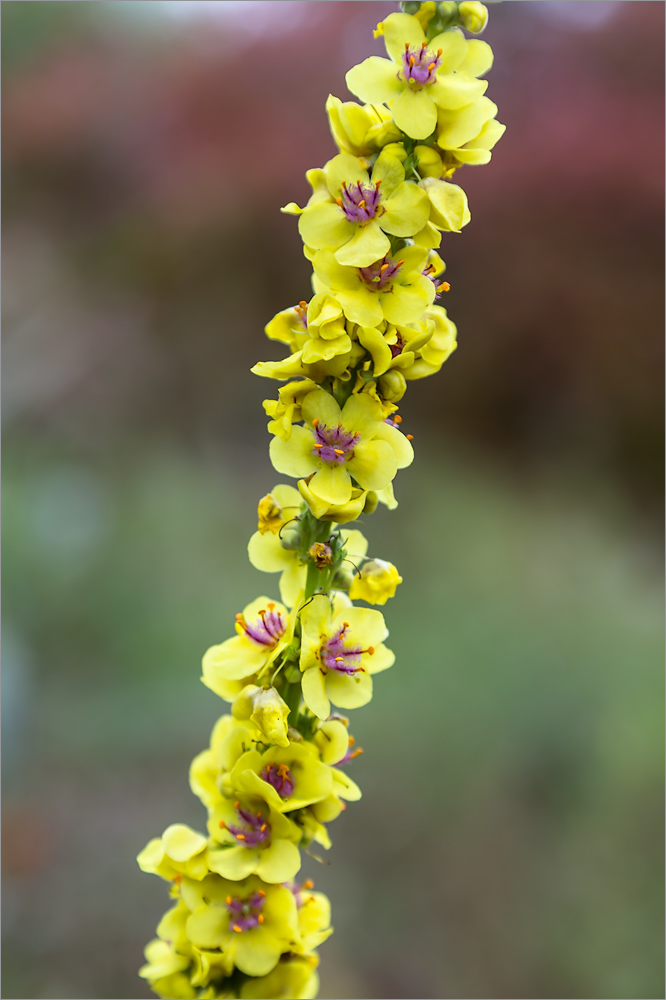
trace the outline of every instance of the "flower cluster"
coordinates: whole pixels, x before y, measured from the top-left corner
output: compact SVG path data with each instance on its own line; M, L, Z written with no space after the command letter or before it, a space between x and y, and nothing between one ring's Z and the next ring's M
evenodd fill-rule
M372 605L384 605L402 581L395 565L369 555L367 538L349 524L381 503L395 509L393 478L414 459L411 435L403 433L397 407L410 381L436 373L456 347L456 329L437 299L450 286L441 279L445 265L437 252L443 231L458 232L470 219L466 194L449 179L464 164L486 163L502 130L481 78L493 62L490 47L460 30L479 31L487 18L482 3L407 3L378 26L389 58L370 57L347 73L347 86L364 104L329 98L325 106L339 154L306 175L313 192L304 208L292 203L283 210L297 216L305 254L313 268L313 296L277 314L266 326L267 336L288 346L286 359L256 364L254 373L284 383L264 405L269 421L271 460L277 472L296 480L296 486L279 482L258 504L258 524L247 549L256 569L278 575L277 596L259 596L236 614L235 634L208 649L203 658L203 683L232 706L214 727L209 747L193 760L190 787L209 812L206 834L177 823L147 845L137 859L141 868L170 882L174 904L159 924L140 973L159 996L167 998L308 998L317 996L317 947L331 934L329 901L308 881L298 882L302 853L331 847L328 825L362 792L344 768L358 755L345 712L365 705L372 699L374 678L394 663L383 614Z

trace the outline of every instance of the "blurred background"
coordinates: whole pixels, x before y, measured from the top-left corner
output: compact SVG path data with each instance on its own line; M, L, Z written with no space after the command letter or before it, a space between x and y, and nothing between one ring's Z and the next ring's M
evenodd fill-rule
M473 224L442 242L452 289L444 302L459 328L459 349L439 375L411 386L400 410L418 449L415 465L396 479L400 509L365 520L371 553L396 562L406 580L386 612L398 664L378 682L372 706L353 715L353 733L366 752L349 767L365 796L334 824L329 867L306 858L304 873L332 897L336 934L322 949L322 998L663 998L662 542L663 4L648 2L509 2L493 5L486 37L497 53L489 90L508 129L488 167L464 168L455 178L469 193ZM131 998L151 995L136 975L144 947L168 902L165 884L138 871L135 854L174 820L204 827L204 810L188 789L187 770L225 706L199 683L200 656L229 635L235 611L278 582L250 568L244 546L256 526L256 501L275 484L261 404L278 386L248 373L253 362L281 356L262 329L275 312L309 295L309 273L294 222L278 206L308 197L303 172L335 155L323 107L329 92L348 100L343 73L370 53L384 53L371 28L397 6L382 2L11 2L2 4L4 147L4 821L4 996L20 998Z

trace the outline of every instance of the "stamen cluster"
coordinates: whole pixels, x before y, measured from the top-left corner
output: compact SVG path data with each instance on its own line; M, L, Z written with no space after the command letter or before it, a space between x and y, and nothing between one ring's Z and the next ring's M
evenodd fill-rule
M138 865L170 882L173 905L160 922L140 973L163 998L314 998L318 992L317 948L331 934L329 901L308 881L297 883L302 851L331 848L328 826L362 792L344 768L362 752L349 732L347 713L370 702L375 676L394 664L383 614L371 605L384 605L402 581L395 565L368 554L367 538L350 524L382 503L394 510L393 479L413 461L412 435L403 433L398 407L409 382L436 373L456 348L456 328L435 298L450 287L439 278L446 267L437 253L443 231L459 231L470 219L465 192L449 180L462 165L489 162L491 149L503 131L480 78L492 65L491 47L462 33L484 26L486 15L482 3L407 3L378 26L390 58L370 57L347 73L348 88L366 105L329 98L325 106L338 153L322 167L307 172L313 195L304 209L290 203L284 210L298 216L305 255L313 264L313 296L279 312L265 327L268 338L288 345L290 355L280 361L257 363L252 372L282 382L277 398L264 401L275 470L296 480L296 486L280 483L258 502L258 528L247 546L251 563L262 572L279 573L279 598L260 596L236 614L235 634L208 649L203 658L203 683L232 706L214 726L209 746L193 760L190 786L208 811L207 834L175 823L140 852Z

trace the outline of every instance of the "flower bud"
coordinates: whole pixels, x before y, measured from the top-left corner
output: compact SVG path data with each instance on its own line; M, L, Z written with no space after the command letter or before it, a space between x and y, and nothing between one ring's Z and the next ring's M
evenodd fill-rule
M250 719L266 738L270 742L286 748L289 744L287 720L290 710L275 688L271 687L259 687L255 685L247 685L237 696L232 705L232 715L239 720L245 720Z
M464 28L472 33L477 34L481 33L486 26L488 19L488 11L485 5L477 0L464 0L459 5L458 12L461 22Z
M397 586L403 581L393 564L375 558L365 563L360 574L356 576L349 591L349 595L352 600L364 600L371 604L385 604L387 600L395 594Z
M260 689L253 697L253 711L250 719L262 732L270 742L286 748L289 744L287 720L290 710L275 688L269 687Z
M402 398L406 391L406 381L402 373L396 369L391 369L379 378L378 382L378 386L381 396L385 401L396 402Z
M363 508L363 513L368 514L372 514L375 510L377 506L378 502L378 498L377 493L373 491L368 491Z
M416 168L422 178L431 177L438 179L441 177L443 166L441 157L437 150L430 146L424 145L417 145L414 150L414 160Z
M457 13L457 4L452 0L441 0L437 6L439 17L445 22L454 18Z

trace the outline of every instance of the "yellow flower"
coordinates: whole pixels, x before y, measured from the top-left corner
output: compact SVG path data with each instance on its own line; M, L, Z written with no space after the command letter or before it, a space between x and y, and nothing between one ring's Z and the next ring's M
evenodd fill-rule
M496 121L497 106L486 97L481 97L464 108L455 110L439 109L437 125L437 144L444 152L444 165L445 175L449 176L456 168L465 163L479 165L487 163L492 158L490 152L505 130L505 126Z
M324 168L330 199L305 208L299 219L299 231L305 244L315 250L332 249L339 264L367 267L390 252L391 244L386 233L403 238L410 237L422 229L428 217L429 207L423 191L414 182L406 181L404 169L399 159L385 151L377 158L370 176L359 159L346 153L341 153L328 162Z
M209 870L234 881L243 879L255 873L267 883L280 883L292 880L301 867L300 853L297 846L301 836L300 829L292 821L260 798L244 796L233 801L222 797L211 813L208 826L211 837L223 846L208 851Z
M372 696L372 674L388 668L394 661L394 654L382 644L388 634L382 614L371 609L350 607L348 602L337 599L333 604L326 595L316 595L301 611L302 640L300 662L303 697L308 708L321 719L326 719L330 713L330 703L343 708L356 708L368 703Z
M421 181L421 186L427 195L430 203L430 209L429 222L438 230L458 232L471 220L466 193L457 185L430 177Z
M392 122L390 112L381 106L368 105L360 106L354 102L343 102L330 94L326 102L326 107L331 133L341 152L346 152L358 157L373 155L381 146L401 140L401 133Z
M399 468L407 467L413 459L413 451L406 437L383 420L381 406L368 394L353 394L341 409L331 394L320 388L306 396L302 405L302 414L307 426L293 428L291 437L287 442L275 436L270 446L271 461L278 471L296 477L314 474L308 485L310 491L326 503L344 505L352 498L352 477L362 490L381 490L391 482Z
M354 579L349 590L349 597L353 600L362 600L375 605L384 605L389 598L394 596L398 585L403 581L394 565L379 559L365 561L358 575Z
M368 493L356 487L352 488L350 500L342 504L333 504L323 500L312 492L309 486L311 476L306 480L299 480L297 485L300 494L306 502L311 512L317 519L331 521L337 523L345 523L356 520L363 512Z
M208 649L203 659L203 683L226 700L233 700L243 687L230 689L228 681L233 684L264 672L292 639L294 623L284 605L264 597L259 597L248 605L241 614L236 615L236 628L238 635Z
M186 875L195 879L202 879L208 871L207 858L207 838L183 824L172 824L164 832L161 838L155 838L149 842L137 858L138 865L144 872L156 874L166 880L171 880L178 876Z
M376 260L372 265L362 268L340 264L331 250L320 250L314 255L313 264L316 278L322 289L330 290L339 301L347 318L362 327L376 327L384 320L399 324L408 324L419 319L423 311L434 299L435 291L422 273L427 259L427 250L417 246L407 246L396 255Z
M230 775L231 787L242 793L259 796L280 813L298 809L325 798L333 793L333 780L332 769L319 760L316 747L308 742L290 744L287 748L272 747L262 753L252 749L239 758Z
M400 129L414 139L426 139L436 128L438 107L454 109L468 105L485 91L487 84L474 78L468 70L460 71L468 51L468 42L457 28L445 31L428 42L422 27L417 18L403 13L393 13L383 21L383 34L389 59L370 57L351 69L346 76L348 88L362 100L371 103L389 103L393 120Z
M333 929L330 925L331 919L331 905L327 895L312 890L312 882L308 880L302 886L294 885L292 890L296 900L298 911L298 921L302 942L302 947L305 952L311 952L318 947L333 933Z
M274 316L265 327L266 337L287 344L292 352L300 350L307 339L307 304L302 300L298 305L281 311Z
M305 395L317 388L317 384L311 379L304 379L300 381L291 382L278 390L279 400L264 400L263 405L266 414L272 418L268 425L269 432L287 440L291 434L292 423L301 421L301 404Z
M432 335L420 349L414 362L403 370L404 377L408 380L414 380L428 376L439 371L444 363L455 350L457 330L455 324L448 318L446 310L439 306L431 306L424 315L433 325Z
M293 998L293 1000L314 1000L319 990L319 980L317 972L318 959L316 955L302 955L294 954L283 956L272 972L265 976L250 978L240 987L239 1000L269 1000L269 998Z
M202 949L219 949L242 972L249 976L264 976L271 972L278 963L281 953L299 949L300 943L296 903L291 892L281 886L265 883L254 875L240 882L229 881L217 875L210 875L199 884L183 878L180 894L191 913L186 924L187 935L195 946Z

